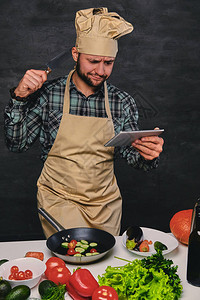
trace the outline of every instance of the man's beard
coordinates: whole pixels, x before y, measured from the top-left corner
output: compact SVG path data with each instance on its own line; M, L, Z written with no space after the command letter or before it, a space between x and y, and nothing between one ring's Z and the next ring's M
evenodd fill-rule
M98 84L94 84L90 78L86 75L81 72L80 68L79 57L77 61L76 70L78 75L84 82L90 86L95 88L97 89L102 86L102 85L106 79L106 76L101 76L103 80Z

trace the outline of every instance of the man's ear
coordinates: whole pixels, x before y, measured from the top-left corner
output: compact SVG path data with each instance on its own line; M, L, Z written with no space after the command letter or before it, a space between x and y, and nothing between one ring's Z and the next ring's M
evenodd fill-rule
M72 56L75 62L77 62L79 53L76 47L73 47L72 50Z

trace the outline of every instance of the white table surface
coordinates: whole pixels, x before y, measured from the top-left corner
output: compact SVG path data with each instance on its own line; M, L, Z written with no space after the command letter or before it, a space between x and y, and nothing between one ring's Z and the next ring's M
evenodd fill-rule
M44 253L44 261L46 261L49 257L53 256L50 250L46 246L46 240L40 240L36 241L31 241L9 242L0 242L0 259L7 259L9 260L17 258L24 257L25 253L29 251L40 251ZM142 257L129 252L122 244L122 237L118 236L116 239L116 243L113 249L104 257L99 261L86 265L80 265L90 270L94 277L97 279L97 275L101 275L104 273L107 266L121 266L126 264L127 262L117 259L113 256L117 256L129 260L133 260L137 258L142 258ZM183 245L179 243L179 246L173 251L165 256L165 257L174 261L174 265L178 265L178 274L181 279L183 287L183 291L181 299L188 300L200 300L200 288L191 285L187 282L186 278L187 256L187 246ZM31 297L39 297L38 290L37 286L31 290ZM78 265L67 264L67 267L73 272L73 269L78 267ZM66 293L65 299L72 299Z

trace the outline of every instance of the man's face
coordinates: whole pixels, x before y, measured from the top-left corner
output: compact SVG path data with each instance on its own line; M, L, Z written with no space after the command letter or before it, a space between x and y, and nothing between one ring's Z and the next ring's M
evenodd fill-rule
M97 88L102 85L103 82L111 75L114 63L115 58L113 57L98 56L85 54L79 54L77 62L76 70L78 74L79 77L90 86Z

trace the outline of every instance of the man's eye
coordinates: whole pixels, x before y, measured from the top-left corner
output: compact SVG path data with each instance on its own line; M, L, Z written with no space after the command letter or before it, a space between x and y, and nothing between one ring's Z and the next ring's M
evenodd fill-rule
M110 65L113 64L113 61L109 61L105 62L106 65Z

